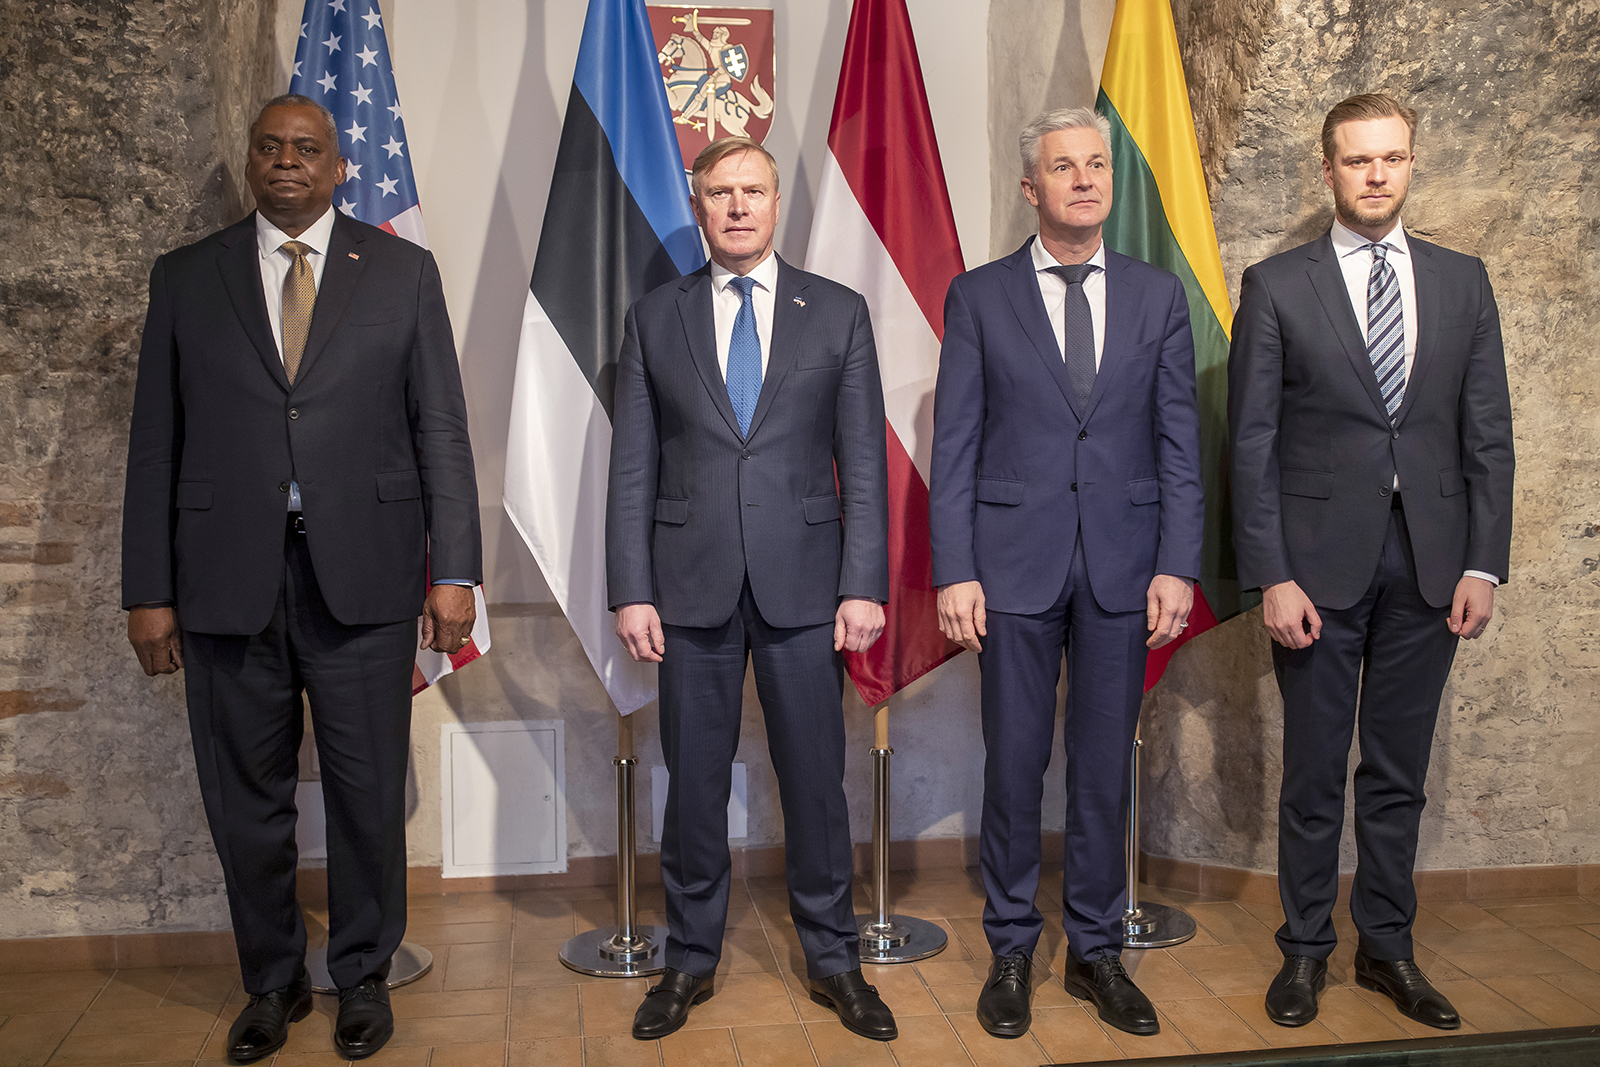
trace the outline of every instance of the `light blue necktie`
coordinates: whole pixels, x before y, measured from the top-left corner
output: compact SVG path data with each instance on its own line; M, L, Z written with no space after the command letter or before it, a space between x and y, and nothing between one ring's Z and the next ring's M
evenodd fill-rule
M1375 243L1365 246L1373 254L1368 286L1368 320L1367 343L1369 354L1391 424L1403 398L1405 388L1404 359L1404 330L1401 295L1397 276L1393 266L1386 262L1386 245Z
M747 437L762 383L761 349L756 326L752 297L755 280L749 277L734 277L729 284L739 290L741 297L741 306L734 323L727 359L726 383L730 400L743 436Z

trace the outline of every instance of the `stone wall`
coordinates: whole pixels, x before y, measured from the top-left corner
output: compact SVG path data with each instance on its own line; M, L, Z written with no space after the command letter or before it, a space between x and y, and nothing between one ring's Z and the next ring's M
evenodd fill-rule
M1354 92L1387 89L1420 111L1417 172L1404 216L1408 228L1427 239L1485 258L1501 309L1515 421L1518 464L1511 582L1498 594L1495 617L1483 639L1463 645L1441 709L1418 867L1430 869L1600 861L1600 721L1596 707L1600 617L1600 492L1596 338L1600 327L1600 11L1591 3L1444 2L1374 5L1354 0L1179 0L1175 7L1230 292L1248 264L1321 234L1331 220L1331 198L1319 180L1321 118L1332 104ZM1147 706L1146 850L1164 856L1269 870L1274 869L1281 710L1258 609L1199 639L1179 656ZM1353 865L1353 843L1346 834L1346 867Z
M246 122L269 93L273 0L9 2L0 31L0 402L14 428L0 436L0 825L0 936L226 926L219 870L200 808L178 678L148 680L139 672L123 635L118 548L127 427L149 268L155 255L236 219L248 207L239 170L216 161L243 161Z

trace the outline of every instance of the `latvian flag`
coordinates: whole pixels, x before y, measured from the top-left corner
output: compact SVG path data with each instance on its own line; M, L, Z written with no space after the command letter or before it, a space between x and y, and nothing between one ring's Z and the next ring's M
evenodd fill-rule
M871 312L886 402L889 475L891 592L884 635L867 653L846 656L852 679L866 704L877 704L960 651L938 629L932 577L927 486L932 434L932 399L943 332L943 305L948 284L964 267L905 0L856 0L851 16L807 257L807 269L849 286L865 295Z
M393 72L377 0L307 0L289 90L322 103L333 115L340 132L340 149L347 162L347 178L335 193L335 206L349 215L427 248L426 239ZM488 613L481 585L475 589L477 616L468 644L453 656L424 649L418 652L413 678L414 694L490 650Z
M616 638L606 600L604 523L615 368L627 307L642 294L701 266L706 261L692 216L685 174L643 0L592 0L588 8L522 325L506 462L504 506L532 553L619 713L628 714L655 698L655 668L632 662Z
M1242 605L1232 547L1227 487L1226 366L1232 317L1169 0L1119 0L1112 26L1096 108L1110 120L1114 175L1114 203L1103 231L1108 247L1179 275L1186 290L1194 339L1201 423L1202 472L1206 510L1200 580L1188 628L1182 637L1147 656L1146 690L1156 685L1172 653L1185 641L1240 612Z

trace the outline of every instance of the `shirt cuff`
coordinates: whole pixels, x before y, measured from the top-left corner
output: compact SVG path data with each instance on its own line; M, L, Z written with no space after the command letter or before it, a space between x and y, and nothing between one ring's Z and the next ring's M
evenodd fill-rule
M435 586L440 585L449 585L470 587L475 587L478 583L472 580L464 579L439 578L431 580L431 585Z
M1470 569L1464 571L1464 576L1468 576L1478 578L1488 582L1497 587L1502 582L1498 577L1489 573Z

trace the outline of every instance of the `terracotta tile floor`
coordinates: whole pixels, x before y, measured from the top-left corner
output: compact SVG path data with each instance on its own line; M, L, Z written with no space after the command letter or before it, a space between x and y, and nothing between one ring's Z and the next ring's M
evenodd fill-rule
M1127 968L1155 1002L1162 1019L1161 1035L1139 1039L1104 1026L1063 988L1059 973L1066 949L1056 914L1061 872L1048 873L1040 893L1047 931L1036 958L1035 1022L1029 1036L1005 1042L983 1033L972 1011L989 960L979 921L983 897L974 871L951 870L902 876L895 887L895 911L939 921L951 935L946 951L920 964L867 968L900 1022L901 1037L888 1046L855 1038L804 994L804 966L779 879L751 879L737 883L716 997L695 1009L686 1029L658 1044L635 1042L628 1034L631 1016L649 981L589 979L561 967L555 953L572 934L614 921L608 888L413 896L409 937L434 951L436 964L426 977L395 992L397 1034L374 1065L450 1067L477 1065L756 1067L875 1065L995 1067L1432 1036L1438 1033L1402 1018L1385 999L1355 986L1350 973L1355 935L1346 912L1336 916L1342 943L1333 960L1318 1022L1295 1031L1277 1027L1265 1017L1261 997L1280 960L1272 936L1279 909L1151 889L1146 898L1184 906L1200 923L1197 938L1174 949L1126 953ZM234 968L184 967L0 975L0 1067L112 1063L221 1064L227 1028L244 998ZM1415 928L1419 963L1462 1012L1465 1032L1600 1024L1600 897L1440 901L1424 905ZM276 1065L339 1063L331 1045L334 998L318 996L315 1015L297 1024ZM642 891L640 922L663 924L659 886ZM858 891L858 911L867 911L866 893Z

